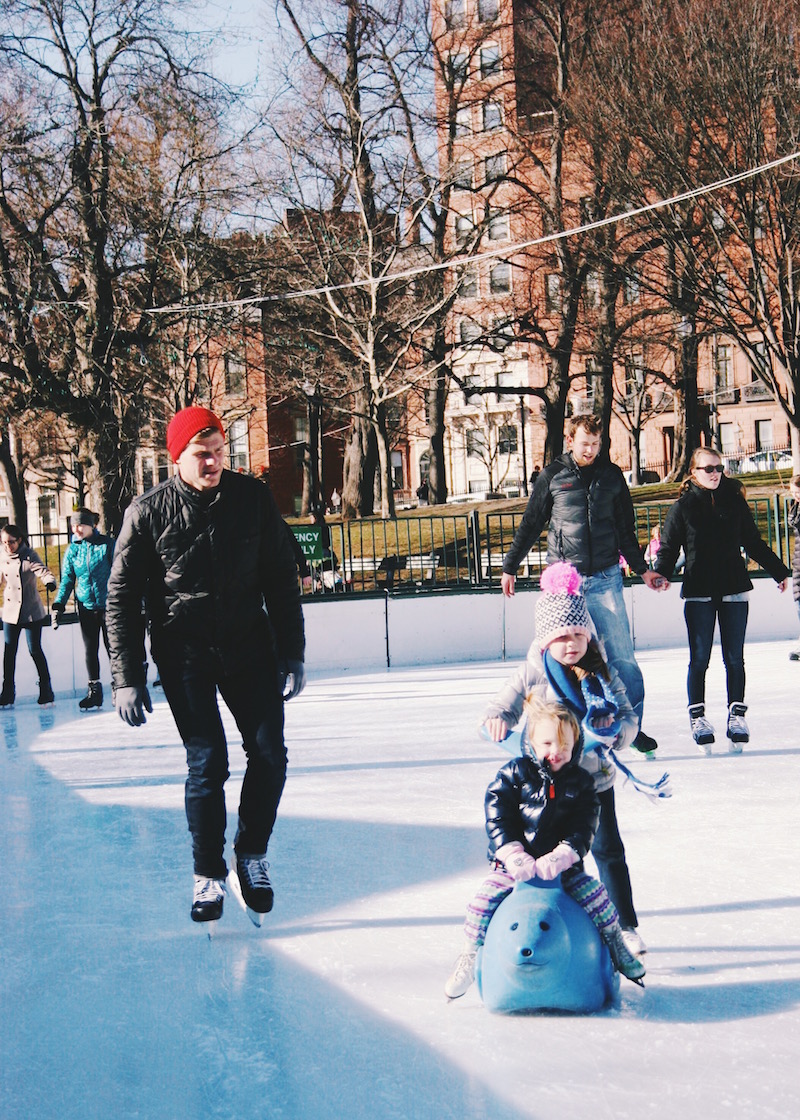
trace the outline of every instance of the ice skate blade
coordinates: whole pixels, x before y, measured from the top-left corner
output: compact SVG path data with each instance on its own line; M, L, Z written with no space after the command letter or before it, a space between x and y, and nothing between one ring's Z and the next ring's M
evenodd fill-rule
M734 740L730 739L728 742L728 754L741 754L743 751L743 744L749 740Z
M264 918L264 914L255 911L249 906L245 900L241 889L241 885L234 864L230 867L228 879L233 894L239 904L250 920L257 928L261 928Z
M712 756L712 742L697 742L697 747L699 751L703 756L708 757Z

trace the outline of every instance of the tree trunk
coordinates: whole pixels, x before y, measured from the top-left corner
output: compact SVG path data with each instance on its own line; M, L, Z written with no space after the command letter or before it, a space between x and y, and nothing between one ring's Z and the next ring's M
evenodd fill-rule
M14 460L11 444L10 433L6 428L0 434L0 473L4 479L6 492L10 495L12 511L11 522L17 524L23 531L27 533L27 505L25 497L24 482Z
M373 427L364 414L364 403L363 396L359 395L354 403L354 413L350 432L345 444L343 467L342 508L343 519L350 519L372 515L374 508L374 479L377 462L377 444Z

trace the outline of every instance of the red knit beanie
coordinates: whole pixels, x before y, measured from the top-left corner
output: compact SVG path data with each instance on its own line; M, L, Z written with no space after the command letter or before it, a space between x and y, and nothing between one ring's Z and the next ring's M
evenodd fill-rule
M224 429L221 421L217 415L207 408L196 406L192 406L183 409L176 413L167 428L166 441L168 452L175 463L191 440L200 432L209 428L215 428L224 436Z

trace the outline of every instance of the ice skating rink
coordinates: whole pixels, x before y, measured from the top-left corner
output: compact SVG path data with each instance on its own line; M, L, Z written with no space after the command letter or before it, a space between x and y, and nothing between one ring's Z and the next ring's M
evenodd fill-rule
M234 1120L603 1120L782 1119L800 1115L800 885L796 852L800 803L800 670L783 643L750 643L746 649L752 742L738 758L725 753L723 671L716 646L708 679L708 712L719 733L713 757L701 757L689 735L685 707L685 649L641 654L647 689L645 729L660 741L657 763L624 753L644 777L670 771L675 796L657 805L618 783L618 816L627 847L642 935L650 947L645 991L622 979L619 1003L598 1014L501 1017L487 1013L474 990L448 1005L441 990L460 946L463 907L486 868L482 792L506 757L476 736L476 719L514 664L497 662L314 677L286 710L290 773L270 853L277 904L259 932L230 897L213 932L190 921L191 862L183 808L184 757L162 693L154 691L155 711L144 729L129 729L110 711L79 717L76 698L42 711L30 703L0 714L0 832L4 865L0 950L0 1116L5 1120ZM230 729L229 840L233 834L243 756L234 726Z

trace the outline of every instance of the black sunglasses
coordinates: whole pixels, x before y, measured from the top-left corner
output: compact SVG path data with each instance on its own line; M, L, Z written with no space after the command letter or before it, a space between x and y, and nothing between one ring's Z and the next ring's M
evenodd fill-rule
M722 474L724 470L724 466L721 464L706 464L708 465L699 466L697 469L709 474L717 473Z

